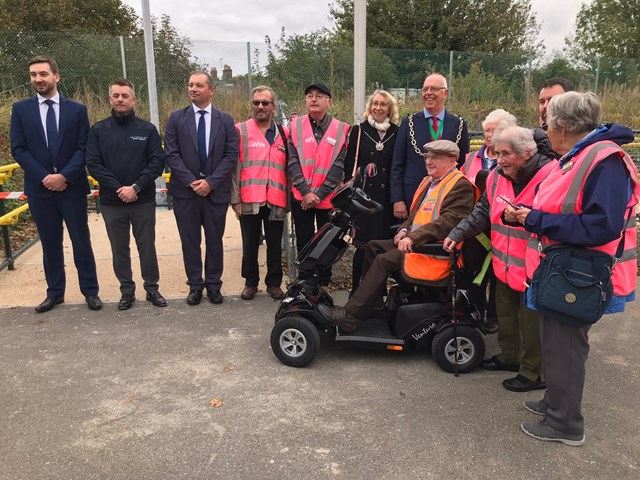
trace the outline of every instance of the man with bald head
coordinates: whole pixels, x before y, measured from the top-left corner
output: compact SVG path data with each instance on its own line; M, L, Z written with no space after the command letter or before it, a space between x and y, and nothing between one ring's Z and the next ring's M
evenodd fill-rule
M409 115L402 120L398 133L393 155L391 177L391 201L394 206L394 216L400 220L405 220L408 215L408 208L421 180L427 175L423 158L424 153L419 146L437 140L449 140L455 143L459 149L458 168L462 165L469 150L469 138L467 124L464 120L445 110L444 105L449 93L446 77L435 73L426 77L422 88L421 95L423 103L423 111Z

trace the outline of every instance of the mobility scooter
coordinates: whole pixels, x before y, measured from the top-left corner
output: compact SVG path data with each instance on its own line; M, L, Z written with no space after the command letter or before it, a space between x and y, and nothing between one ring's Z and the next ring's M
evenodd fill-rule
M348 247L345 237L359 221L366 221L366 214L382 210L382 206L370 198L364 191L367 179L377 173L374 164L369 164L338 191L332 200L333 209L329 214L329 220L299 253L297 260L299 270L305 272L307 277L291 284L275 315L275 324L271 333L271 347L278 359L288 366L303 367L313 360L320 346L320 331L333 336L339 346L374 348L397 351L412 350L430 350L437 363L444 370L455 374L470 372L478 366L484 357L485 347L480 314L456 283L460 271L457 260L457 253L452 253L452 269L451 280L446 288L424 287L407 284L400 279L400 285L394 285L389 291L382 314L360 322L354 333L347 333L331 323L318 306L333 306L332 296L318 284L318 272L338 261ZM427 244L413 250L418 253L450 256L441 249L443 244Z

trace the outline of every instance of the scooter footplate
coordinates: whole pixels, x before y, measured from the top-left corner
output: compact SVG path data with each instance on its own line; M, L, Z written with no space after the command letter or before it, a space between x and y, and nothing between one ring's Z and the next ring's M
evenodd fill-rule
M381 346L388 345L404 345L405 343L402 339L396 338L392 335L387 321L383 319L368 319L370 320L360 322L357 329L354 333L348 333L340 332L335 336L335 341L339 344L344 342L354 346L361 342L363 346L372 346L377 345Z

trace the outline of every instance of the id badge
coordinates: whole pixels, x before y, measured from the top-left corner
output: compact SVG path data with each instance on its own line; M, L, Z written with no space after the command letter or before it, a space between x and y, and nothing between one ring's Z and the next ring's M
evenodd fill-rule
M327 137L326 142L331 145L334 146L336 143L336 139L331 137Z

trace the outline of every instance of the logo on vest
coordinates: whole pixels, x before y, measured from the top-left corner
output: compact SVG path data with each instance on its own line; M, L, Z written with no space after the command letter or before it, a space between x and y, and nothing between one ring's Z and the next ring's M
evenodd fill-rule
M428 198L424 201L422 210L426 212L430 212L434 210L436 201L436 199Z
M310 143L315 142L315 138L314 136L310 136L304 139L305 144L306 143Z
M146 141L148 137L146 136L130 136L130 139L134 141Z
M255 142L252 142L248 145L252 148L263 148L267 146L264 142L258 141L253 141Z

